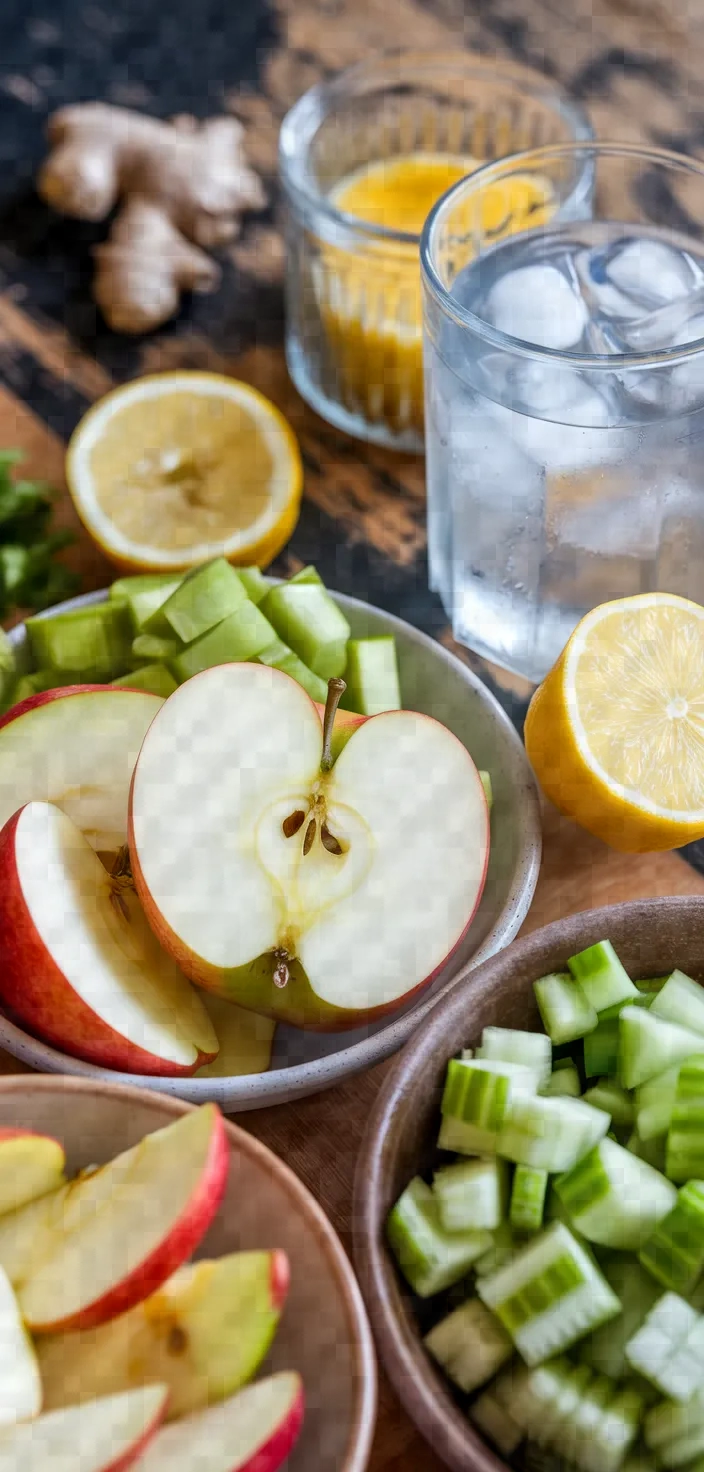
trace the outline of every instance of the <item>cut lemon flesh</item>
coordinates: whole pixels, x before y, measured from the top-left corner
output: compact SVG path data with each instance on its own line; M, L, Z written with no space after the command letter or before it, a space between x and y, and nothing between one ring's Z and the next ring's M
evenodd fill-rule
M602 605L582 619L561 656L533 698L526 721L525 736L528 754L543 790L561 811L613 846L630 852L675 848L704 835L704 607L672 594L650 593Z
M93 407L83 419L71 439L67 457L67 481L78 512L87 529L109 557L123 568L145 570L184 569L221 554L240 564L267 564L288 540L297 521L302 487L302 467L299 449L291 427L272 403L247 384L222 376L194 371L148 376L114 390Z

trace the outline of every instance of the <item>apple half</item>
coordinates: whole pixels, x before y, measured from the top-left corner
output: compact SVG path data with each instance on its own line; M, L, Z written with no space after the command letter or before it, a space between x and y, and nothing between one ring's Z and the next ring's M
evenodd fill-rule
M41 1415L34 1420L0 1429L0 1465L4 1472L124 1472L141 1458L158 1429L165 1410L168 1393L164 1386L152 1385L146 1388Z
M204 1260L181 1269L154 1294L124 1314L97 1328L38 1338L37 1352L46 1410L153 1382L165 1383L170 1391L167 1420L190 1413L234 1393L252 1378L271 1345L288 1292L289 1266L285 1252L274 1250L230 1254L218 1260Z
M172 959L161 948L146 921L135 892L119 872L109 873L77 826L56 805L37 801L26 804L0 832L0 996L7 1009L29 1030L71 1055L110 1068L145 1075L189 1075L218 1055L218 1040L201 998Z
M300 1375L290 1372L281 1372L248 1387L232 1398L161 1429L148 1447L140 1463L140 1472L206 1472L255 1472L277 1472L296 1445L304 1417L304 1394Z
M221 1114L215 1105L204 1105L149 1136L100 1169L87 1173L42 1201L35 1202L4 1219L0 1242L0 1260L14 1286L26 1327L35 1335L93 1327L124 1313L156 1291L192 1254L215 1216L226 1185L229 1151Z
M36 694L13 708L0 721L0 828L24 804L35 799L55 803L70 816L98 852L115 853L126 841L129 786L134 765L148 727L163 703L161 698L145 692L116 687L76 686Z
M5 1127L0 1130L0 1217L57 1189L64 1180L65 1151L59 1142L52 1137L38 1134L28 1130Z
M152 722L135 767L130 800L129 845L133 877L150 925L184 971L198 984L252 1010L304 1027L334 1029L356 1026L399 1006L434 977L461 941L475 913L484 884L489 850L488 809L478 772L462 743L435 719L412 711L387 712L359 722L334 764L330 750L335 704L345 684L333 681L324 726L313 702L292 678L265 665L231 664L206 670L177 689Z

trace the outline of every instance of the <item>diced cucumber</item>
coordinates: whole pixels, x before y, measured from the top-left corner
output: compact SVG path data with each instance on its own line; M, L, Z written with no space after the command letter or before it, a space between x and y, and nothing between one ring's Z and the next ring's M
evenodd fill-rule
M594 1378L587 1366L573 1366L561 1355L548 1364L532 1369L522 1366L514 1372L509 1403L519 1424L538 1448L553 1446L555 1436L562 1433L563 1428L570 1423L584 1394ZM507 1371L500 1379L500 1393L502 1399L509 1394L508 1378L511 1372Z
M555 1067L548 1080L540 1092L547 1096L558 1096L578 1098L582 1095L581 1082L577 1068L571 1060L565 1060L566 1066Z
M395 641L391 634L360 639L350 639L347 645L347 661L344 674L347 688L342 701L344 708L368 716L402 708Z
M629 1002L638 992L618 958L610 941L606 940L589 947L568 960L569 970L581 986L590 1003L598 1014L619 1004Z
M170 671L163 663L153 663L148 665L144 665L128 674L110 682L111 686L126 687L133 689L142 690L166 698L177 688L177 683Z
M704 1271L704 1182L691 1180L681 1188L671 1212L662 1219L640 1252L640 1261L653 1277L665 1287L684 1296L690 1296Z
M199 639L231 615L248 599L243 584L232 566L222 557L195 569L185 577L178 587L147 622L143 631L160 636L174 635L185 644L190 644Z
M441 1106L444 1124L448 1117L462 1123L464 1144L460 1153L485 1154L494 1153L501 1127L505 1118L512 1092L516 1088L533 1088L537 1087L535 1071L519 1065L481 1060L466 1060L450 1059ZM441 1133L440 1142L441 1148L460 1148L447 1144Z
M596 1330L581 1343L579 1351L581 1359L595 1370L618 1381L630 1372L626 1354L626 1345L639 1329L661 1293L660 1288L637 1261L620 1253L611 1255L601 1265L605 1278L619 1299L621 1310L616 1317Z
M314 565L307 565L301 569L288 580L288 585L293 586L304 584L308 584L323 585L323 580Z
M513 1455L523 1439L523 1432L504 1405L497 1399L492 1386L479 1396L469 1408L469 1416L472 1422L486 1439L493 1443L502 1456L509 1457Z
M110 590L110 601L127 607L129 614L132 633L136 634L142 631L144 626L156 611L171 595L179 586L182 580L182 574L149 574L121 578L112 584Z
M178 681L183 682L203 670L219 664L252 660L274 640L274 631L259 608L243 596L243 601L238 609L186 648L171 661L171 669Z
M664 1072L638 1087L635 1093L636 1127L640 1138L647 1141L666 1134L670 1125L675 1102L679 1077L680 1065L676 1064Z
M465 1275L475 1260L491 1243L490 1233L484 1231L462 1234L445 1232L441 1226L436 1201L430 1188L417 1176L411 1182L392 1209L387 1222L387 1235L401 1270L414 1291L421 1297L428 1297L449 1287Z
M491 776L489 772L485 770L479 770L478 774L483 788L488 808L490 813L493 806L493 789Z
M681 1185L691 1178L704 1178L704 1050L697 1055L690 1057L681 1064L666 1149L666 1172L671 1179Z
M13 648L7 635L4 630L0 629L0 715L8 708L13 698L13 689L16 678L16 662Z
M497 1143L497 1152L515 1163L555 1172L568 1170L607 1133L610 1121L608 1115L579 1100L563 1097L530 1096L525 1094L517 1094L511 1097Z
M597 1014L578 983L566 973L551 973L534 982L534 990L542 1021L547 1033L553 1044L557 1045L575 1040L584 1036L597 1026Z
M619 1025L618 1016L612 1019L600 1020L597 1027L584 1038L584 1067L587 1078L614 1075L618 1069L619 1051Z
M324 705L326 701L328 692L327 684L305 666L301 660L278 638L256 655L256 662L276 668L289 675L317 702Z
M531 1235L539 1231L542 1225L548 1181L547 1171L520 1165L515 1170L512 1186L509 1215L510 1226L519 1234Z
M666 975L657 977L640 979L635 980L634 984L640 993L654 997L661 990L668 978Z
M433 1192L437 1202L440 1220L444 1229L449 1232L484 1229L493 1230L499 1225L505 1214L508 1195L508 1172L505 1162L496 1159L463 1162L443 1168L436 1172L433 1182Z
M683 972L675 970L655 997L651 1009L654 1014L698 1034L704 1034L704 988Z
M148 634L138 634L132 642L132 655L137 661L150 663L168 661L178 654L183 647L179 640L174 638L170 639Z
M634 1124L634 1105L630 1096L614 1078L602 1078L582 1095L584 1101L610 1114L613 1127L626 1129Z
M555 1189L577 1231L589 1240L608 1247L637 1251L643 1246L659 1221L671 1211L677 1197L670 1181L611 1139L603 1140L555 1183Z
M550 1448L560 1456L559 1468L570 1466L585 1472L618 1472L626 1455L636 1440L643 1408L642 1398L634 1388L615 1386L607 1377L592 1374L586 1366L574 1366L561 1357L548 1366L517 1373L511 1411L521 1427L537 1445Z
M700 1390L683 1405L671 1400L663 1401L647 1413L644 1424L644 1437L647 1447L655 1453L658 1465L667 1468L678 1468L684 1466L698 1456L704 1454L704 1388Z
M513 1345L510 1337L499 1321L478 1298L473 1298L441 1320L424 1338L425 1346L444 1370L450 1380L466 1393L470 1393L491 1379L513 1354Z
M529 1365L535 1365L561 1352L600 1324L620 1312L619 1301L592 1259L564 1224L556 1222L517 1253L511 1262L496 1273L478 1280L478 1294L499 1318L513 1339L518 1350Z
M487 1249L475 1262L473 1266L477 1278L493 1274L508 1263L516 1254L519 1248L509 1223L504 1221L491 1235L491 1244Z
M627 1344L626 1353L629 1364L653 1384L666 1396L677 1401L686 1401L700 1389L704 1380L704 1319L683 1299L670 1291L660 1297L647 1316L642 1326Z
M128 668L131 652L131 633L129 615L123 605L109 601L45 618L29 618L26 623L32 653L38 666L51 669L58 675L69 677L80 683L108 681L123 673Z
M699 1035L654 1015L652 1010L629 1006L622 1011L619 1020L619 1078L627 1089L635 1088L660 1074L698 1051L704 1051Z
M481 1045L476 1051L476 1058L494 1061L515 1063L536 1070L540 1081L538 1087L542 1088L550 1076L552 1064L552 1046L549 1038L543 1034L493 1026L483 1028Z
M475 1054L473 1048L465 1048L461 1050L460 1057L462 1061L468 1061L474 1058Z
M236 575L241 583L248 598L255 604L259 604L270 590L270 583L258 566L248 566L246 567L233 567Z
M271 588L260 607L281 639L287 643L309 669L325 680L344 675L350 629L347 619L321 584L293 584L288 583Z
M628 1138L625 1148L631 1153L643 1160L661 1173L665 1174L666 1156L666 1137L661 1137L654 1139L643 1140L635 1129Z
M475 1126L463 1122L446 1114L442 1119L438 1139L438 1148L451 1153L473 1157L477 1155L476 1141L477 1133Z

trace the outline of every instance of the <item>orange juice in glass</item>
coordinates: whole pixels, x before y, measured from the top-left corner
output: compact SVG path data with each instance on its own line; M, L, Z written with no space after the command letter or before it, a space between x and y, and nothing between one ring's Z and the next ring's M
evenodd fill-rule
M281 170L288 203L287 244L287 360L292 377L303 397L325 418L351 434L400 449L421 450L423 443L423 380L419 242L424 221L438 198L483 161L550 139L590 138L590 129L579 108L533 72L517 66L499 68L471 54L398 53L355 68L305 95L288 115L281 130ZM503 189L482 201L482 233L494 230L497 238L545 222L550 210L550 188L537 174L516 179L510 200Z

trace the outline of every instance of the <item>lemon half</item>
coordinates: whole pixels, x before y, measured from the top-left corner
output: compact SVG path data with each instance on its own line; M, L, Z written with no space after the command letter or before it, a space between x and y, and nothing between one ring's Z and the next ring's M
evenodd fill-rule
M109 558L124 570L182 570L222 554L234 563L267 565L289 539L298 519L302 489L302 463L297 441L286 419L267 398L244 382L205 372L175 372L144 377L110 392L87 413L72 436L67 453L67 482L78 513L87 530Z

